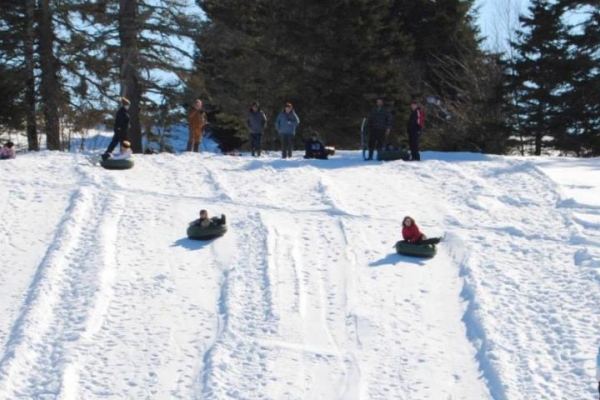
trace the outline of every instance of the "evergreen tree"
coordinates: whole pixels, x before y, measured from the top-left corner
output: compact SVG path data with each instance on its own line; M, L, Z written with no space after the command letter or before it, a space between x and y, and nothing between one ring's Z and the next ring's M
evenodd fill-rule
M600 154L600 93L600 73L598 66L600 59L600 9L593 6L592 1L563 1L567 15L571 12L577 12L581 21L569 29L567 40L569 48L569 60L571 75L566 89L562 94L561 98L563 102L564 111L562 115L563 123L566 128L565 133L556 145L562 150L568 152L574 152L580 156L596 156Z
M554 146L556 140L566 131L561 114L564 110L561 105L561 95L566 89L566 83L571 72L566 41L567 28L562 21L563 10L560 5L552 4L547 0L533 0L529 8L530 15L522 15L520 19L523 29L518 32L518 41L513 44L517 57L509 64L508 89L515 97L515 105L512 111L515 128L527 144L533 143L533 154L541 155L544 147Z
M15 61L8 67L19 75L20 89L16 98L27 113L27 127L30 150L38 149L35 120L36 102L40 103L49 149L62 149L60 131L69 120L73 128L100 122L103 114L98 112L99 107L114 111L114 103L108 105L106 99L118 100L116 92L132 98L132 127L130 137L134 151L141 152L141 126L148 123L141 118L143 107L151 108L153 99L167 95L173 98L181 91L181 82L189 72L183 60L193 57L177 41L182 38L195 36L200 17L200 11L190 13L189 2L182 0L138 1L122 0L102 0L93 2L89 0L8 0L2 3L0 22L7 27L0 49L7 50ZM39 87L39 97L35 94ZM175 101L171 106L178 107Z
M175 98L181 89L181 83L189 72L185 65L186 59L191 61L192 55L178 42L193 37L200 23L200 10L191 9L188 2L181 0L138 1L124 0L103 0L95 3L85 0L72 0L70 14L78 15L78 21L69 32L72 53L78 54L65 67L80 83L72 88L71 94L81 95L93 89L96 95L105 100L109 95L114 101L123 95L131 101L130 115L131 119L131 128L128 135L134 152L142 152L142 127L151 125L144 116L146 112L150 113L158 107L156 99ZM92 25L94 34L88 38L88 25ZM178 101L169 105L174 109L179 108ZM108 105L114 113L115 102ZM82 48L90 49L83 53ZM113 94L118 90L119 96Z
M409 100L413 97L442 99L444 104L453 102L456 107L460 99L474 84L463 79L451 81L455 74L440 74L441 59L446 67L453 63L472 65L474 69L483 67L482 54L478 49L477 33L470 12L474 2L462 0L418 1L350 0L329 4L314 0L303 0L287 3L265 0L250 3L237 0L217 1L198 1L209 18L198 39L197 69L205 78L209 97L226 109L242 118L250 101L258 97L272 121L286 101L292 101L301 119L300 133L306 129L316 130L327 140L339 146L356 145L359 122L370 110L376 97L383 97L395 113L394 133L404 139ZM449 124L445 113L441 113L439 132L448 132ZM436 118L432 118L430 126L435 128ZM457 141L456 135L451 135L452 140Z
M31 151L39 151L39 144L37 131L36 110L35 81L35 49L34 45L35 41L35 30L34 26L35 14L35 0L24 0L24 17L23 22L24 26L22 30L24 32L23 49L24 66L23 73L23 79L25 86L25 96L24 107L26 114L26 127L28 143L28 149Z
M35 34L34 30L35 10L35 0L5 0L0 7L0 32L3 39L0 43L0 90L3 94L0 100L0 124L4 129L23 130L25 120L29 150L39 150L37 134L34 70L34 46Z
M59 80L59 63L55 55L55 34L53 20L53 10L49 0L40 0L40 5L39 10L40 16L38 29L39 29L39 49L41 76L40 81L40 87L44 119L44 123L47 145L48 150L62 150L60 134L59 110L60 106L61 86Z
M425 142L443 150L484 150L476 142L485 143L484 132L480 132L482 140L476 138L480 122L475 121L483 114L476 108L486 101L483 96L491 93L487 88L487 76L480 74L482 70L493 66L479 49L480 39L474 22L473 0L439 0L434 2L427 0L421 0L409 2L399 0L393 2L393 11L390 15L391 24L402 24L404 30L411 38L414 49L410 63L406 68L406 84L411 97L424 103L428 115Z
M311 128L318 131L329 141L334 140L340 145L356 144L359 121L369 110L375 97L385 95L390 103L407 98L402 81L402 58L408 56L411 48L399 27L384 28L385 18L390 10L388 1L350 0L329 5L313 0L284 3L268 0L251 3L233 0L224 1L199 1L209 19L198 39L199 55L197 62L198 71L205 76L209 96L223 108L243 118L252 99L259 99L272 122L287 100L293 102L302 122L300 131Z

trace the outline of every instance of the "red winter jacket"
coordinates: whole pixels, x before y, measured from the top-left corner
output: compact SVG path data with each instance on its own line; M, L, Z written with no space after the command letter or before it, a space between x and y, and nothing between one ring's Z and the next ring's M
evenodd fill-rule
M414 223L410 226L403 226L402 233L403 239L410 243L416 243L420 241L424 236L420 231L417 225L413 222Z

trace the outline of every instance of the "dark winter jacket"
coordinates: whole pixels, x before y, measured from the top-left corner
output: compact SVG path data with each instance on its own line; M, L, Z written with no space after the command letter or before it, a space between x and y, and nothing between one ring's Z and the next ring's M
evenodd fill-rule
M246 125L250 134L263 134L265 129L267 120L265 114L260 109L254 112L251 108L247 114Z
M404 240L410 243L418 243L422 238L423 240L424 236L420 231L418 227L414 221L413 222L410 226L406 226L404 225L402 229L402 235Z
M383 107L379 108L375 108L371 113L368 119L367 126L367 131L371 133L375 132L379 133L384 132L389 129L391 129L393 119L391 114L388 110Z
M213 217L211 218L201 218L197 219L190 223L191 226L199 226L205 228L212 226L222 225L225 223L218 217Z
M409 135L415 133L420 134L424 123L424 115L422 109L418 106L415 110L411 111L407 124L407 131Z
M121 107L118 111L116 115L114 126L114 131L122 133L123 135L126 134L129 128L130 121L130 117L128 111L123 107Z
M313 140L311 139L306 143L305 158L312 158L319 157L323 156L327 154L327 152L324 145L322 141L318 140Z
M288 113L284 109L279 115L276 121L276 128L277 132L281 135L288 134L294 135L296 132L296 128L300 123L299 119L297 115L293 110Z

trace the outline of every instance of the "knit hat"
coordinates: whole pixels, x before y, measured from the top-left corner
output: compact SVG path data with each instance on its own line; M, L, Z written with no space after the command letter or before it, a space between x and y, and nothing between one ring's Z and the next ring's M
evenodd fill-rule
M121 100L122 104L125 105L130 105L130 100L125 97L122 97Z

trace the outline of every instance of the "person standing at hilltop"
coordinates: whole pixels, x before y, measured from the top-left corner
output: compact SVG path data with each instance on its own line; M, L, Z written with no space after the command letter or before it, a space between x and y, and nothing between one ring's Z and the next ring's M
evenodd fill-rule
M410 104L411 112L407 124L407 132L409 140L409 144L411 155L411 161L420 161L420 146L419 142L423 127L424 127L425 115L423 111L416 101L413 100Z
M196 99L189 113L189 137L187 145L187 151L199 152L199 148L207 121L206 113L203 109L203 104L201 99Z
M285 106L284 110L280 113L276 121L276 129L280 136L282 145L282 159L289 158L292 156L294 138L296 131L296 129L300 122L298 117L293 108L292 104L288 102Z
M247 114L246 123L249 132L251 143L251 156L261 156L262 144L262 139L266 125L267 119L258 102L254 101L251 105L250 109Z
M130 102L126 97L121 97L121 106L116 114L113 131L114 131L113 137L106 151L102 156L102 159L105 160L111 157L113 151L118 144L122 145L125 140L127 140L127 135L130 123L130 118L129 114Z
M366 126L369 137L368 142L368 156L367 160L373 160L374 149L377 149L378 153L383 149L385 138L390 134L393 119L391 113L385 108L383 99L380 98L376 100L376 106L370 114L367 121L367 126Z

